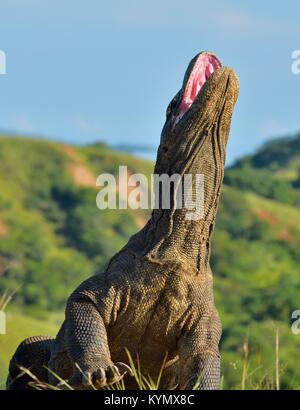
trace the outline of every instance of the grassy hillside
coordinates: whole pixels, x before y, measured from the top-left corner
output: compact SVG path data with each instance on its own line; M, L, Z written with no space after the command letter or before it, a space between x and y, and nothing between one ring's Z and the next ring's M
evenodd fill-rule
M33 335L44 335L55 336L58 329L58 322L53 318L45 320L41 320L29 317L21 314L8 312L7 317L7 335L0 335L0 390L4 388L7 375L7 369L9 361L14 353L17 345L24 339Z
M4 273L0 286L0 292L6 288L13 289L21 287L15 298L16 303L38 314L39 308L54 310L63 308L66 297L83 279L104 268L110 256L124 245L128 237L143 225L148 216L145 212L109 210L99 212L95 203L97 191L96 178L100 173L109 172L117 175L119 165L127 165L130 173L141 169L149 175L154 165L112 151L101 144L84 148L77 148L51 142L17 138L1 137L0 142L0 272Z
M0 368L4 374L8 356L25 335L41 333L55 333L56 325L54 317L62 312L68 295L83 279L104 268L108 260L126 241L128 237L143 225L149 215L147 211L115 210L99 211L95 204L97 189L95 185L96 176L105 172L117 174L119 165L127 165L131 173L138 172L150 175L154 164L112 150L103 144L77 147L45 141L2 136L0 140L0 276L0 294L6 289L18 291L10 308L11 315L10 330L6 336L0 336ZM275 337L277 327L279 331L280 380L282 388L297 388L300 384L300 372L295 359L299 352L300 338L292 334L290 327L291 311L299 309L300 271L300 136L269 142L254 155L243 158L227 171L214 239L212 266L215 273L215 299L223 321L222 351L224 388L235 388L241 386L243 373L245 388L268 388L274 386L275 368Z

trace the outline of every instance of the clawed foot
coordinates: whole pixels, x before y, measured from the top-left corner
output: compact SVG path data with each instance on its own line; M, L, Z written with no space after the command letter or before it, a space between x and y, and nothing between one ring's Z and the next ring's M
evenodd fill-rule
M126 374L133 375L131 368L126 364L121 362L117 362L105 368L101 367L96 370L92 371L83 371L78 368L75 373L72 377L68 382L71 387L78 388L88 388L93 386L97 388L102 388L113 384L120 381Z

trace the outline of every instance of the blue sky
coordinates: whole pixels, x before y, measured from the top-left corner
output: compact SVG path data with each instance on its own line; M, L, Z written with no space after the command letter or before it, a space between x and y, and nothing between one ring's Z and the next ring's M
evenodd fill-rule
M157 0L146 1L136 0L50 0L0 0L0 50L5 51L7 59L7 75L0 75L1 108L0 113L0 128L27 134L34 134L70 142L85 143L101 139L111 144L120 143L158 145L167 104L180 87L187 64L197 52L204 49L216 52L224 64L234 67L240 77L241 91L234 118L228 150L228 162L253 150L270 137L294 133L300 130L299 112L300 100L300 77L291 73L292 51L300 48L300 1L277 2L252 0L245 1Z

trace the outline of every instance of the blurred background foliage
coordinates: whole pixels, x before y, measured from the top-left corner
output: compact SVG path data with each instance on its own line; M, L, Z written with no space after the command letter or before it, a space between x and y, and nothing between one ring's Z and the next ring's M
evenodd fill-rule
M34 334L54 334L61 322L67 297L79 283L96 272L102 272L111 256L121 248L132 234L142 227L149 217L149 210L98 210L95 201L98 190L95 183L98 174L108 172L117 176L120 165L127 165L130 173L142 172L149 177L153 169L153 163L114 150L102 143L82 147L26 138L1 136L0 144L0 293L17 290L7 312L9 333L0 336L0 381L4 380L10 356L23 337ZM290 327L291 311L299 309L300 281L300 134L294 137L271 140L253 155L242 158L227 170L213 243L212 265L215 275L215 299L222 318L223 332L221 347L223 366L224 388L239 388L246 359L248 364L246 388L272 388L275 371L275 330L279 328L280 342L281 388L296 388L300 387L300 370L295 357L299 356L300 338L292 334ZM245 344L247 340L247 354L245 359Z

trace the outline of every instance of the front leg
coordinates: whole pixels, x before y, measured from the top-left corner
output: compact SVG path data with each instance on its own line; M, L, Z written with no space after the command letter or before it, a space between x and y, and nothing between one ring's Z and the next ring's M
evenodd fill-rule
M73 363L74 367L74 372L69 382L72 386L88 386L93 384L99 387L114 383L120 380L126 372L130 372L130 368L123 363L113 363L111 357L108 342L106 328L109 324L112 316L115 316L114 308L118 306L119 302L114 290L112 292L102 287L99 278L94 277L83 283L71 296L68 302L66 312L65 344L68 355Z
M183 389L218 390L220 387L220 356L218 347L221 335L221 325L218 313L215 309L203 315L198 322L194 316L184 330L179 342L180 380L179 389Z

